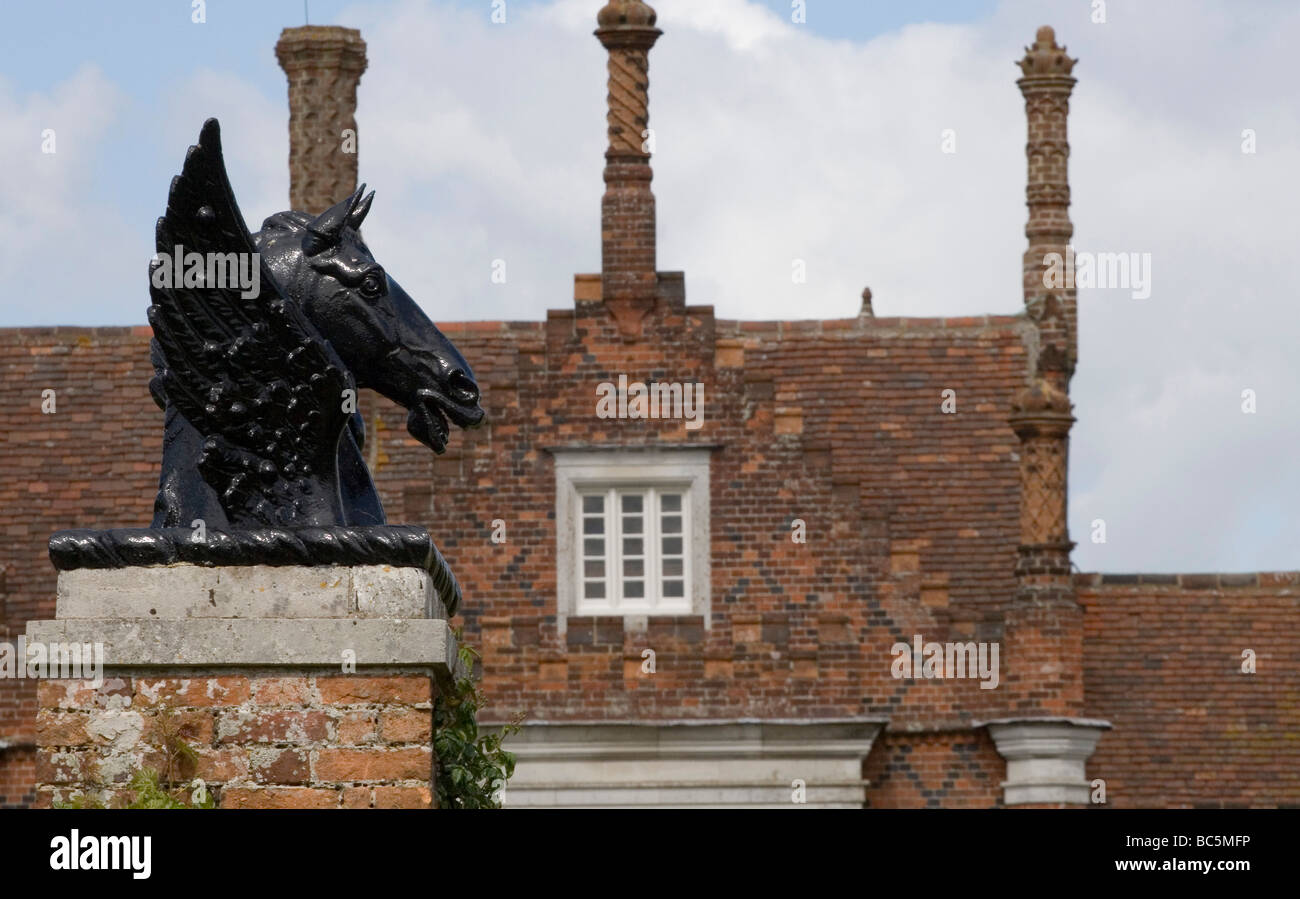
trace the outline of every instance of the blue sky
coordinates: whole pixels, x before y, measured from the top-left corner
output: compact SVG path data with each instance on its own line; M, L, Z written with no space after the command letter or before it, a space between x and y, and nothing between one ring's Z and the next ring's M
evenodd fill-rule
M1109 0L1104 21L1094 21L1098 0L973 0L966 2L808 0L806 24L792 24L788 0L659 0L661 38L651 54L650 87L661 270L685 270L688 302L714 306L720 319L841 318L857 314L862 286L871 286L876 315L943 316L1019 313L1025 213L1024 111L1014 63L1041 24L1051 24L1079 62L1069 124L1076 251L1151 254L1151 297L1104 289L1080 289L1080 366L1072 385L1071 528L1084 571L1294 570L1300 545L1300 368L1293 350L1300 323L1294 196L1300 195L1299 4L1285 0ZM604 130L604 53L591 33L599 0L507 0L508 25L490 24L491 0L311 0L311 22L360 27L370 50L358 105L361 177L379 192L366 228L369 245L435 319L544 319L547 310L571 304L573 273L598 271ZM11 289L0 303L0 327L45 324L142 324L147 303L145 271L169 183L205 117L220 116L232 183L249 224L287 206L287 89L272 50L282 28L303 23L302 0L209 0L204 25L192 24L190 0L106 3L48 0L10 5L0 37L0 276L9 284L41 283L39 297ZM57 154L39 152L44 128L56 130ZM1093 520L1107 521L1107 544L1088 540ZM508 283L489 281L495 259L508 261ZM791 260L806 261L807 283L791 284ZM1241 413L1242 390L1257 392L1257 414ZM940 152L941 133L955 133L957 153ZM1247 131L1258 151L1242 153Z
M0 35L0 77L14 94L45 94L83 66L96 66L123 94L123 106L93 159L93 189L98 199L128 215L135 227L150 229L166 184L157 175L175 164L176 148L140 140L170 85L196 71L234 72L269 99L285 95L285 79L272 50L282 28L305 24L356 24L359 7L384 4L360 4L346 0L309 0L305 17L303 0L212 0L206 4L203 26L194 25L190 0L138 0L104 3L81 0L43 0L15 5L6 12L7 26ZM829 38L860 41L918 22L970 22L988 16L996 5L988 0L912 0L888 3L853 0L809 0L805 22L809 30ZM550 0L508 0L508 16L523 22ZM446 4L489 19L492 0L456 0ZM761 4L784 18L791 14L789 0L763 0ZM29 35L58 35L56 40L23 39ZM117 317L99 323L121 323ZM0 325L10 323L0 312Z

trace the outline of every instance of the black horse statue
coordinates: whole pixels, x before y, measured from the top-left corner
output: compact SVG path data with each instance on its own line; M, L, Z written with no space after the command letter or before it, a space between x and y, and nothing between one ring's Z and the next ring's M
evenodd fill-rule
M364 426L357 409L357 389L370 387L408 409L407 430L436 453L445 451L451 423L470 429L484 420L478 387L464 358L372 256L359 231L374 198L360 190L318 216L288 210L267 218L260 233L250 234L236 205L224 166L218 121L209 119L171 186L167 209L156 228L156 254L150 268L153 379L149 391L166 416L162 469L152 528L61 532L51 539L51 556L58 568L117 567L134 564L419 564L430 570L451 612L460 596L454 580L424 528L389 526L362 453Z
M484 417L472 372L463 357L374 258L359 233L375 194L363 197L364 187L317 217L285 211L267 218L260 233L249 236L226 180L217 121L209 119L171 190L166 215L157 222L157 257L151 266L153 398L167 413L163 465L153 527L190 527L195 519L214 527L384 525L385 515L361 453L365 430L355 402L357 388L372 388L408 409L408 431L439 454L447 447L448 419L463 427L476 427ZM172 265L176 246L203 254L258 253L263 267L255 297L236 283L185 288L182 277L156 278L159 267Z

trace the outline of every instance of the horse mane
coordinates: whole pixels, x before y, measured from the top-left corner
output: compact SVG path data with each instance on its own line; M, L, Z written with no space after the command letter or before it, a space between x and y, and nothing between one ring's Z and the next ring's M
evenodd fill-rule
M309 255L306 243L313 238L312 225L318 221L317 217L300 211L286 210L271 215L262 222L262 230L252 235L257 248L264 256L277 257ZM364 252L369 253L359 230L349 222L344 222L339 229L340 243L354 244Z
M262 231L287 231L296 233L305 232L308 226L312 222L314 217L302 212L287 210L268 216L262 223Z

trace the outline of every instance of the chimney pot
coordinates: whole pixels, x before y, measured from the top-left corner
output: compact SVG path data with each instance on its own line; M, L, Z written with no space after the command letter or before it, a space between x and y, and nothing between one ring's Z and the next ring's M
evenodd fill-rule
M639 0L611 0L597 14L598 25L602 28L613 28L623 26L641 27L654 26L657 18L655 10Z
M276 47L276 56L288 79L290 118L290 208L317 215L355 190L358 170L355 117L357 85L367 66L365 43L358 30L334 26L307 26L284 29Z

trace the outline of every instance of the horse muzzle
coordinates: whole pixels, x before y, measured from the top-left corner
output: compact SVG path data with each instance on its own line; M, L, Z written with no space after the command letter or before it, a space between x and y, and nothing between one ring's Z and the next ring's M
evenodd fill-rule
M471 429L481 425L485 417L485 411L478 405L478 388L466 375L460 378L461 383L457 383L457 371L449 381L448 389L444 391L431 388L419 389L408 408L407 429L413 437L439 454L445 451L450 432L450 422L462 428Z

